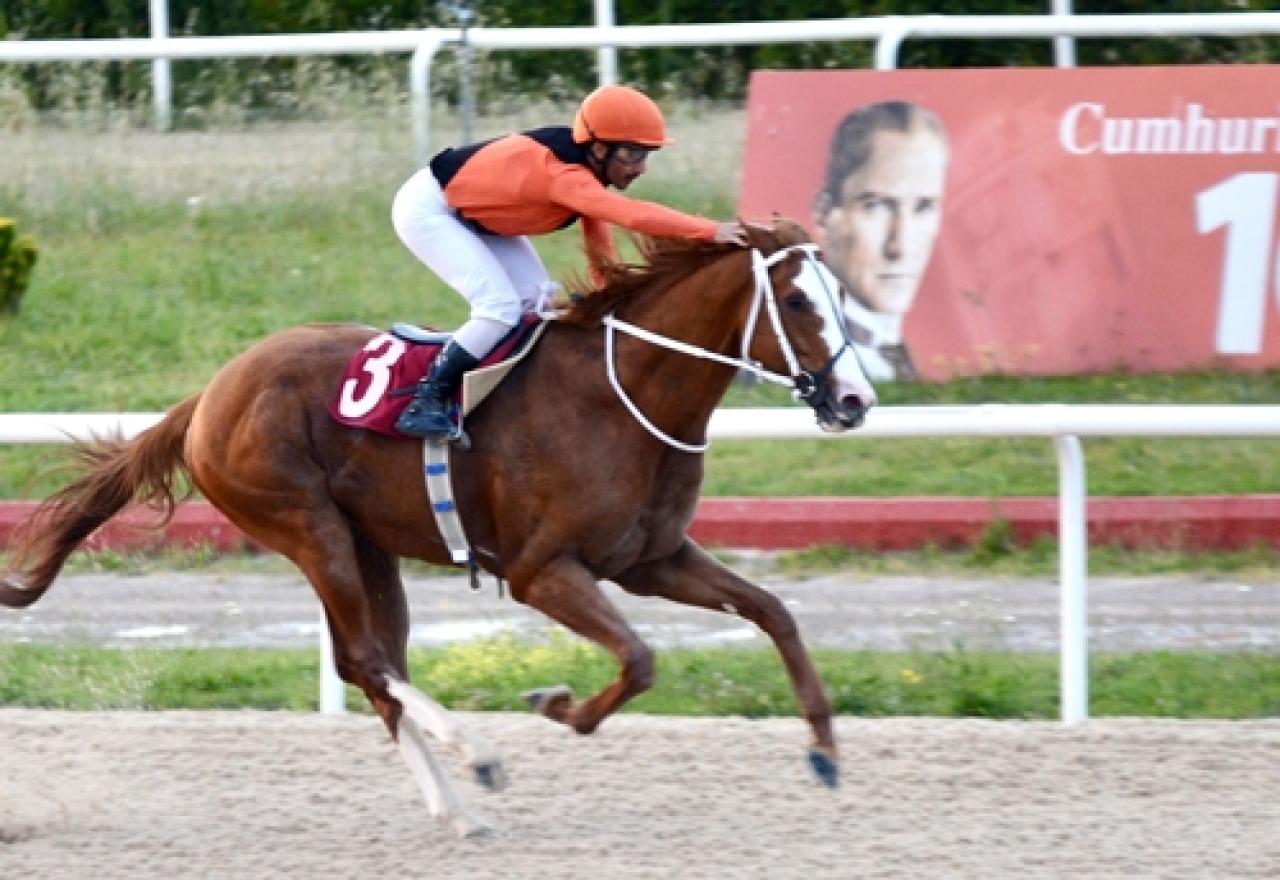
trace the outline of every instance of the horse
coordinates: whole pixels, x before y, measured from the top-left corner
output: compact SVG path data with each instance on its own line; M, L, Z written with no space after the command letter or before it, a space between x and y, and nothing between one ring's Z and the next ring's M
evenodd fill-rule
M812 734L807 759L819 781L834 788L839 777L830 703L790 613L777 597L732 572L687 536L702 480L706 430L714 408L743 368L792 387L826 431L857 428L877 398L856 357L841 316L847 295L798 224L778 218L769 226L749 226L748 246L637 238L640 259L607 267L604 286L558 308L535 347L467 418L468 447L447 446L457 510L479 567L507 582L511 596L610 652L620 666L617 679L589 698L578 699L562 684L526 693L531 709L582 734L590 734L615 710L654 683L654 655L598 586L607 579L626 591L741 616L759 626L775 643ZM172 407L158 424L132 438L98 437L77 445L79 476L38 505L19 537L0 585L0 604L21 609L42 596L78 544L131 502L155 507L162 525L192 486L251 539L290 558L313 586L328 621L337 673L365 693L412 772L432 815L462 836L488 834L493 827L456 793L428 745L427 735L457 750L482 787L501 789L508 781L500 756L447 710L408 681L409 610L398 567L400 558L453 563L421 483L422 443L339 425L325 408L349 358L379 332L367 326L330 324L292 327L261 340L225 364L202 391Z

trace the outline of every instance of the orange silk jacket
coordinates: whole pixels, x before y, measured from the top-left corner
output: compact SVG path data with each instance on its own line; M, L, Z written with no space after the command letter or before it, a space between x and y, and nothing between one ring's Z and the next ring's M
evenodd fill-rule
M477 231L506 236L540 234L564 228L580 218L588 254L616 258L610 223L647 235L712 240L718 225L713 221L683 213L652 202L632 199L611 190L601 183L587 165L588 146L573 142L569 127L550 127L509 135L466 147L445 149L429 163L448 201L461 220Z

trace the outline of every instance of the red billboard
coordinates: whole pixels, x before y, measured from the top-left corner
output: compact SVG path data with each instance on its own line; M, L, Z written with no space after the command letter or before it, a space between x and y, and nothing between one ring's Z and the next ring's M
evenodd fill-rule
M856 343L885 353L876 370L880 377L940 379L991 372L1046 375L1120 370L1167 371L1210 367L1245 370L1280 365L1280 258L1276 219L1280 190L1280 66L758 72L751 79L740 213L756 220L777 212L805 221L856 298L850 312ZM910 367L895 366L894 344L908 352Z

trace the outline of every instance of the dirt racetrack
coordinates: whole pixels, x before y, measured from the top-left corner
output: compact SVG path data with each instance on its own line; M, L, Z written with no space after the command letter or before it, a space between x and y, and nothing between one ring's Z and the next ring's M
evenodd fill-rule
M834 793L810 784L802 758L806 735L800 720L685 719L619 715L586 739L537 717L499 714L466 715L470 724L504 751L513 785L498 795L480 792L449 759L461 792L501 829L495 838L462 842L431 821L397 753L373 717L249 712L93 713L0 710L0 877L99 880L159 878L782 878L1259 878L1280 876L1280 722L1092 721L1073 729L1050 723L920 719L838 719L844 784Z

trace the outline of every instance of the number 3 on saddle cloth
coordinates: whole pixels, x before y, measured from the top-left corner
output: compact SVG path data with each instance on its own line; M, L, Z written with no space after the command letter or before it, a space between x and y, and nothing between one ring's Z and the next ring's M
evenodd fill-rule
M405 439L418 440L399 433L394 426L399 415L412 399L414 387L427 372L450 334L430 333L409 325L397 324L388 332L378 334L350 358L329 408L330 415L339 423ZM475 369L466 374L455 403L459 408L458 422L479 404L509 370L531 350L545 327L545 322L537 316L527 315Z

